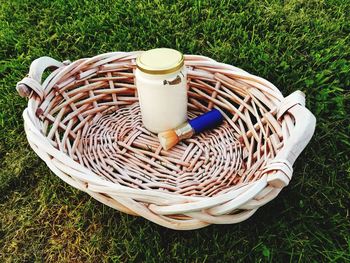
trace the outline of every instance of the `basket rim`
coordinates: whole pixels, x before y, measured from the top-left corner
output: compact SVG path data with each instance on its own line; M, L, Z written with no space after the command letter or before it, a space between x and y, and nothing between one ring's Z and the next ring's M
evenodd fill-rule
M190 213L196 207L204 208L206 202L217 200L228 202L227 208L231 209L232 205L229 200L233 192L245 187L249 190L253 187L260 188L259 193L265 189L271 187L266 195L270 197L256 207L252 205L246 205L251 211L248 217L255 212L258 207L270 201L278 195L279 191L288 184L292 176L294 162L311 139L315 129L316 120L314 116L305 106L305 97L302 92L297 91L286 97L282 95L281 91L270 82L261 77L255 76L239 68L232 65L216 61L208 57L199 55L185 55L185 65L190 66L194 64L202 66L233 77L238 76L244 79L252 79L271 88L273 93L280 103L276 108L278 120L287 112L295 116L295 127L289 138L285 139L282 147L273 158L269 160L269 167L261 178L250 182L231 186L227 192L212 196L186 196L178 193L147 189L136 189L106 180L52 145L47 137L34 125L40 123L40 119L32 109L44 100L54 86L55 82L68 72L78 72L82 67L92 64L96 67L115 60L133 60L141 51L131 52L113 52L105 53L89 58L84 58L69 62L61 63L48 57L43 57L33 62L28 76L16 85L18 91L29 97L27 107L23 110L24 127L29 144L39 157L45 161L50 170L67 183L90 194L98 200L108 205L106 202L100 200L90 193L102 193L108 188L108 194L113 193L126 198L130 195L136 196L134 201L146 200L150 201L149 209L160 215L169 215L176 211L180 213ZM137 213L152 221L174 229L183 228L179 226L168 225L159 218L154 218L139 207L134 206L130 211ZM57 67L41 85L42 72L49 66ZM217 216L224 215L227 211L224 206L213 210ZM211 217L195 214L199 218L203 218L202 222L215 223ZM164 206L153 204L152 200L164 198ZM121 198L119 203L129 209L128 202ZM182 227L193 230L192 221ZM272 175L265 174L270 170L278 171ZM192 203L196 201L197 207ZM31 96L35 93L39 96ZM172 200L171 204L166 200ZM69 177L74 174L74 178ZM199 224L201 228L204 224ZM73 178L80 180L79 182Z
M60 67L51 73L44 82L42 86L44 93L43 100L45 100L46 95L54 87L55 80L59 79L61 75L72 70L76 71L83 66L86 65L98 62L97 66L101 64L121 58L126 59L136 58L143 50L138 51L124 52L109 52L86 58L82 58L69 63L62 71ZM295 98L295 94L284 97L279 89L274 86L271 82L261 77L253 75L242 69L226 63L220 62L206 56L200 55L184 54L186 66L191 65L192 60L193 61L202 66L209 65L214 68L214 65L224 70L224 72L230 75L237 76L255 77L259 80L270 85L276 89L273 90L279 93L281 101L279 105L284 106L290 99L290 97ZM75 161L67 155L63 155L75 162L75 165L80 167L86 174L91 173L98 179L96 183L111 183L111 185L107 184L109 186L117 186L121 189L125 188L128 189L132 189L132 188L114 183L100 178L97 174L93 172L81 164ZM277 155L272 159L270 159L270 163L282 163L292 172L292 166L294 162L289 162L288 160L284 160ZM51 145L46 136L42 136L42 140L46 141L46 148L48 145L52 148L54 156L58 156L57 154L62 152ZM289 155L293 149L288 149L289 152L282 155L280 152L285 152L286 144L289 138L288 137L283 146L278 153L280 156ZM146 193L151 192L160 192L156 190L134 189L134 190ZM164 192L165 195L174 196L183 196L178 194ZM305 102L299 102L289 107L299 104L304 108ZM210 198L211 197L197 196L194 199ZM28 101L28 105L35 99L31 96ZM25 123L27 122L32 118L24 118ZM198 62L199 58L201 60L205 60L205 62ZM284 112L291 109L285 107ZM279 112L280 118L283 113ZM288 178L287 185L291 178ZM248 182L249 185L255 182ZM77 68L76 64L78 61L79 63ZM84 177L85 181L88 178ZM206 62L212 63L210 65ZM24 111L22 116L24 117Z

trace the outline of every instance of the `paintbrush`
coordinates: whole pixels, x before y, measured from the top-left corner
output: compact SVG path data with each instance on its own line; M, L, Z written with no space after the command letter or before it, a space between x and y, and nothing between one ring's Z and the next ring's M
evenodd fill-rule
M186 139L191 137L195 134L214 128L221 124L224 118L221 112L216 109L214 109L197 117L193 119L188 121L174 129L165 131L158 134L158 136L161 146L166 150L170 149L175 145L181 140Z

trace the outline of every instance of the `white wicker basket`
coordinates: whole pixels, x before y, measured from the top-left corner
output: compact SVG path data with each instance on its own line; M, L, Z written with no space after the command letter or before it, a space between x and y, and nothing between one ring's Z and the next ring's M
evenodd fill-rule
M185 55L185 64L188 68L189 117L193 117L214 107L222 111L225 117L225 123L218 128L184 141L169 151L162 150L155 136L143 128L140 118L136 88L134 84L135 58L139 52L113 52L86 59L62 63L48 57L39 58L32 63L28 76L16 85L21 96L29 97L28 106L23 113L25 130L30 146L57 176L69 184L87 193L99 201L122 212L140 216L168 228L183 230L200 228L212 224L227 224L240 222L248 218L260 207L273 199L291 180L293 163L312 137L315 127L315 117L304 107L305 99L302 92L297 91L286 97L270 82L230 65L219 63L207 57L190 55ZM42 74L48 68L57 68L41 83Z

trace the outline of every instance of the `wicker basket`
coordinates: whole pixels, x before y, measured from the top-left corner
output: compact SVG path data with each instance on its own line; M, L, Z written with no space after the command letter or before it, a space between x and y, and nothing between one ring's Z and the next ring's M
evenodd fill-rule
M168 228L183 230L200 228L212 224L228 224L240 222L250 217L261 206L272 200L291 180L293 163L312 137L315 126L315 117L304 107L305 99L302 92L297 91L286 97L270 82L230 65L219 63L207 57L191 55L185 55L185 64L188 69L189 118L194 117L215 107L223 113L225 120L222 126L181 142L168 152L161 149L156 136L142 127L136 88L134 82L135 59L139 52L113 52L71 62L67 61L62 63L48 57L39 58L32 63L28 76L17 84L17 89L21 96L29 97L28 107L23 112L25 131L30 145L54 173L67 183L87 193L102 203L126 213L140 216ZM56 69L41 83L42 74L48 68Z

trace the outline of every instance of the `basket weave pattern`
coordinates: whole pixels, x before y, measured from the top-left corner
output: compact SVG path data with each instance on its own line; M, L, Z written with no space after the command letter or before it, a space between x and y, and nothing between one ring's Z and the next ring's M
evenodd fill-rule
M190 55L185 56L185 64L188 70L189 119L213 108L219 109L225 117L224 123L218 128L195 136L180 143L168 151L162 149L156 136L145 129L142 124L136 88L134 82L135 60L139 52L113 52L86 59L62 63L48 57L39 58L32 63L28 76L16 85L21 96L29 97L28 105L23 114L27 138L32 148L56 175L69 184L87 193L104 204L127 213L141 216L166 227L185 230L199 228L212 224L237 223L250 217L257 209L277 196L281 189L289 183L293 172L292 165L313 135L316 118L304 107L305 99L300 90L286 97L270 82L230 65L219 63L207 57ZM42 73L49 67L58 68L41 84Z

